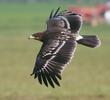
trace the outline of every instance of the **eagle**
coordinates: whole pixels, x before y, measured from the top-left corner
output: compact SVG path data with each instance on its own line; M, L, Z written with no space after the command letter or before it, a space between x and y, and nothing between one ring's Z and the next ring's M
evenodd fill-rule
M74 55L74 53L77 47L77 44L81 44L92 48L99 47L100 43L100 41L98 37L94 35L79 35L80 30L82 26L83 20L80 14L70 12L66 10L62 11L61 12L59 7L56 11L52 10L50 14L49 18L46 23L47 24L47 28L46 30L42 32L38 32L33 34L29 36L29 39L33 39L38 40L42 42L42 45L40 51L37 56L33 71L31 75L31 76L34 75L34 79L38 78L38 80L40 84L46 84L44 85L48 87L49 85L53 88L55 88L55 84L58 86L60 86L59 80L63 79L62 78L61 76L67 64L70 62Z

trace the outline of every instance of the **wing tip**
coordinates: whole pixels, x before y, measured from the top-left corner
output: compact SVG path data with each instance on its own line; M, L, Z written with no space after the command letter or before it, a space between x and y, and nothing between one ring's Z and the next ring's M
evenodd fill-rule
M54 12L54 9L52 9L50 14L49 19L56 17L61 8L62 7L58 7L55 13ZM54 14L53 16L53 12Z

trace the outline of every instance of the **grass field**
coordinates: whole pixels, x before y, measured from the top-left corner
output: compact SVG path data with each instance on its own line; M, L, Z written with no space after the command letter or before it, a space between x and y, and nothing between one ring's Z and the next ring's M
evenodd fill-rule
M40 42L32 40L28 41L30 40L27 39L30 33L38 32L46 29L46 25L45 22L50 12L51 8L56 8L60 6L61 5L62 9L63 9L69 6L71 4L65 4L67 3L61 4L52 4L39 3L35 4L0 4L0 100L110 100L110 45L109 47L110 39L110 26L104 25L100 25L96 27L92 27L88 25L83 25L82 29L80 33L81 34L97 34L100 38L102 42L102 44L100 48L93 49L89 48L79 45L75 53L75 57L72 61L68 66L62 75L63 79L61 82L61 87L57 87L54 89L50 88L52 87L46 88L44 85L40 86L36 79L35 81L30 75L32 71L34 64L36 56L40 48L41 44Z

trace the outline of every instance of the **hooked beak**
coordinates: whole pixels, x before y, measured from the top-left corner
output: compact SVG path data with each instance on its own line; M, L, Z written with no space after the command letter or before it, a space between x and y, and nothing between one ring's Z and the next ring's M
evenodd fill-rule
M31 35L27 38L30 40L31 39L35 39L35 37Z

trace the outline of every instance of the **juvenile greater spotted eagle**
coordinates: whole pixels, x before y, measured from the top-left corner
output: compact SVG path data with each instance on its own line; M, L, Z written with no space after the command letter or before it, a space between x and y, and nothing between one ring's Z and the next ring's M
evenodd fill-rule
M47 21L47 29L46 31L33 34L29 37L29 39L31 38L41 41L43 44L38 55L37 56L33 71L31 75L34 75L34 79L38 78L39 83L42 84L44 81L44 84L48 87L49 83L53 88L55 87L54 84L60 86L58 79L61 80L61 75L66 66L71 60L74 54L77 44L81 44L92 48L98 47L100 45L100 41L97 36L93 35L87 36L89 35L79 35L79 32L82 25L82 19L81 15L74 13L69 12L65 10L66 11L59 12L60 8L58 8L54 14L54 11L52 10L49 18Z

